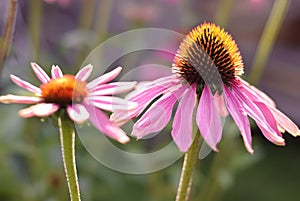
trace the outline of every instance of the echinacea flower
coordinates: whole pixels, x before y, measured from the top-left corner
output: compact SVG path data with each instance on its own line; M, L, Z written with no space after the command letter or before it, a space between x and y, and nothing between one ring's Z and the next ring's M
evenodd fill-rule
M10 76L13 82L20 87L34 94L34 96L22 96L7 94L9 95L0 96L0 102L4 103L35 104L19 111L19 116L26 118L35 116L40 117L46 117L52 115L60 109L66 109L69 118L75 122L80 124L89 119L95 127L108 136L122 143L125 143L129 141L128 137L118 126L111 122L105 113L100 110L100 109L112 112L116 109L121 110L129 110L136 107L136 103L117 97L113 97L112 95L123 93L135 88L136 82L110 82L118 76L122 69L121 66L99 77L88 83L86 82L91 74L93 67L92 65L88 65L83 68L75 75L66 74L64 75L59 67L53 65L51 71L51 78L47 75L43 69L35 63L31 63L31 66L36 76L43 83L38 87L37 87L13 75Z
M235 42L229 34L215 24L205 23L193 29L186 37L181 44L174 59L172 67L172 71L174 75L138 85L136 89L128 96L128 100L138 103L138 107L130 112L118 111L112 114L111 120L121 123L126 121L141 114L150 103L155 101L144 113L134 125L132 135L139 139L151 133L157 132L163 129L169 121L172 114L172 110L176 102L179 101L172 126L172 135L173 139L181 151L187 151L193 140L192 132L193 126L193 115L195 114L196 123L205 141L213 150L217 150L217 144L221 140L222 132L222 123L221 118L230 114L238 127L242 136L245 146L248 152L253 153L251 132L248 116L254 120L266 138L273 143L279 145L284 145L285 143L281 133L286 131L295 136L299 136L300 132L298 127L285 115L277 109L272 99L262 92L239 77L243 72L243 62L239 51Z

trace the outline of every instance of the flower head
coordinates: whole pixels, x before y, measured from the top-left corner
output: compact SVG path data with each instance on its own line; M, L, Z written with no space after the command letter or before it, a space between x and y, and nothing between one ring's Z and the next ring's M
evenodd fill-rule
M110 72L103 75L88 83L86 82L91 74L93 68L92 65L88 65L83 68L75 75L66 74L64 75L59 67L53 65L51 72L52 77L51 78L46 74L42 68L35 63L31 63L32 69L37 77L42 83L39 88L23 80L16 76L11 75L11 79L15 84L28 91L34 93L35 96L28 96L8 95L0 96L0 102L7 103L34 104L34 105L19 111L19 116L26 118L35 116L40 117L44 117L52 115L60 109L66 109L69 117L76 123L82 123L89 119L93 125L106 135L122 143L126 143L129 139L125 133L116 125L109 120L105 113L100 110L101 109L112 112L116 109L120 111L130 110L136 107L136 103L112 96L112 95L126 92L134 88L137 82L116 82L108 83L118 76L122 69L123 68L119 67Z
M290 119L277 109L272 99L268 97L265 93L250 85L239 77L243 72L243 62L239 51L235 42L227 32L214 24L209 23L205 23L193 29L181 43L173 62L172 69L174 75L138 85L136 89L128 97L129 100L138 103L138 107L130 112L118 111L112 114L111 119L116 122L122 123L141 114L150 103L156 100L134 125L132 135L141 138L151 133L159 131L166 126L170 119L174 105L179 99L179 103L174 118L172 129L172 136L179 149L184 152L188 150L193 140L192 133L192 123L194 113L195 113L197 125L205 141L212 149L217 150L217 145L221 138L222 134L222 123L221 118L230 114L238 127L242 136L246 148L248 152L253 153L251 131L248 116L254 120L266 138L273 143L279 145L284 145L284 140L281 133L286 131L295 136L300 136L299 129Z

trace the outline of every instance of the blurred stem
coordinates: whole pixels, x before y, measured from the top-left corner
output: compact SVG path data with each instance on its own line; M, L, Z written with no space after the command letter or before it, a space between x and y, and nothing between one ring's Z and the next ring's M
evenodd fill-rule
M93 48L95 47L104 40L107 35L107 32L110 16L114 1L112 0L104 0L99 2L100 6L97 6L96 13L97 14L96 19L96 32L98 35L96 39L95 38L95 43ZM88 0L89 3L86 3L83 5L82 12L79 25L81 30L87 30L91 29L92 25L93 16L94 12L90 12L96 7L96 1L94 0ZM87 55L88 47L84 47L79 49L78 58L76 62L76 63L79 68Z
M176 201L188 201L189 199L190 192L192 183L192 174L195 168L199 153L200 149L200 133L198 128L197 132L193 142L187 153L185 155L180 179L179 184L177 191Z
M261 79L264 68L267 60L274 45L275 40L279 32L279 28L281 27L282 23L288 9L288 6L290 2L290 0L275 0L272 10L259 42L255 57L251 73L249 77L249 81L253 84L258 84L259 80Z
M0 74L1 74L5 60L9 52L10 44L12 40L14 27L15 25L17 9L17 0L10 0L9 8L8 13L7 19L5 24L3 36L1 39L0 58Z
M82 4L81 9L82 7L81 14L79 24L80 29L86 30L90 29L91 25L92 25L93 15L94 12L93 12L95 5L95 0L86 0L82 2Z
M82 0L81 13L79 23L79 29L86 32L90 30L92 25L94 12L95 4L95 0L84 0L83 2ZM78 51L77 55L78 54L75 66L79 69L80 68L83 61L86 56L87 51L88 47L86 46L82 46L84 47L79 47ZM103 0L105 1L107 0Z
M65 172L67 180L70 196L72 201L80 201L80 197L79 186L78 182L76 166L75 153L75 139L74 124L69 118L65 116L62 116L58 118L58 122L60 134L61 146L63 160Z
M33 60L38 61L40 52L40 48L41 32L41 24L42 14L41 16L42 10L42 1L38 0L30 0L29 5L30 9L29 10L29 31L33 46L34 49L33 54Z
M218 25L222 27L226 27L228 23L230 16L232 8L232 7L234 0L220 0L220 2L217 14L216 15L215 20Z
M106 37L107 33L110 16L111 11L113 6L114 0L105 0L101 1L97 11L98 14L97 19L96 29L98 36L96 43L96 45L97 45L102 42L105 37Z

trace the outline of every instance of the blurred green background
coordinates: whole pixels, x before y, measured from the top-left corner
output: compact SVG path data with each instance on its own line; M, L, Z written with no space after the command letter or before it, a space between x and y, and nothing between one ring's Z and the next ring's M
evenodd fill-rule
M55 2L35 0L18 0L17 11L10 51L2 67L0 89L1 94L11 93L16 94L25 93L9 81L9 74L14 74L38 84L29 66L31 60L37 62L49 72L52 64L58 64L64 72L75 73L81 66L87 55L100 43L113 36L133 29L150 27L167 29L186 34L194 27L204 22L215 22L223 27L231 34L238 45L243 56L245 67L245 79L256 85L272 97L279 108L300 125L300 58L300 25L300 1L296 0L175 0L156 0L152 1L132 0L59 0ZM298 190L300 183L300 160L298 156L300 149L300 139L285 135L286 147L275 146L265 139L253 123L253 142L255 153L251 155L247 153L235 126L228 119L218 153L212 153L198 162L198 166L194 176L191 200L231 201L235 200L254 201L294 201L299 200ZM17 111L25 106L18 105L0 105L0 201L44 201L69 200L60 150L58 129L53 125L50 119L41 120L37 118L23 119L17 116ZM182 158L167 168L150 174L138 175L119 173L104 166L92 157L77 137L76 151L79 179L83 201L124 201L128 200L159 201L174 200L181 170ZM170 141L170 125L160 135L144 142L131 142L126 145L117 145L122 148L136 150L140 153L150 149L156 150ZM147 53L135 53L122 58L120 62L129 65L124 65L124 74L134 67L147 62ZM4 32L9 11L10 0L2 0L0 4L0 28L2 36ZM171 66L172 58L154 54L162 64ZM137 79L152 79L150 71L145 71L143 75L138 75ZM181 41L174 41L174 47L178 46ZM123 128L129 133L131 129ZM3 37L1 43L3 48Z

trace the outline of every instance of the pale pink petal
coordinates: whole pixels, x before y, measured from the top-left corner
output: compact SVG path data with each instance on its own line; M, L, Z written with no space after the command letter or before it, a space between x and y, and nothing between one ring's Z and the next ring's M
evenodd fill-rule
M136 86L137 82L113 82L115 83L104 84L96 87L92 89L90 93L88 94L89 96L102 95L112 95L119 94L127 92L131 90Z
M122 67L118 67L113 70L95 79L86 85L87 89L91 90L92 89L97 86L102 84L105 83L109 82L117 77L120 73L122 69Z
M109 137L116 140L121 143L126 143L130 141L129 137L126 134L126 133L113 123L110 121L109 120L105 113L104 113L100 110L94 107L88 105L84 105L88 112L90 116L90 122L99 130Z
M67 107L67 111L70 118L75 122L80 124L85 122L89 117L89 114L84 106L80 104L75 104L71 105L68 105Z
M223 94L221 95L216 94L212 97L214 97L213 100L214 98L214 102L218 111L221 116L221 117L225 117L228 116L228 112L225 102Z
M276 144L282 144L284 140L283 139L279 131L278 130L277 123L273 115L271 114L270 109L264 102L260 102L256 101L257 97L241 87L237 88L236 86L232 86L232 89L243 105L243 107L248 115L253 119L254 119L257 124L261 129L264 135L267 139L272 139L270 141Z
M187 88L184 86L172 92L170 92L164 95L159 99L152 105L150 107L134 125L133 128L132 135L138 137L136 138L140 139L147 135L151 133L157 132L163 129L169 121L171 117L173 107L176 102L184 92Z
M32 104L39 103L43 101L43 98L37 97L26 96L22 96L7 94L9 95L0 96L0 102L2 103L6 103L6 104L10 103L27 104Z
M285 115L280 111L273 107L270 107L272 113L278 124L282 129L286 130L286 131L294 136L300 136L300 132L299 129L294 122L293 122Z
M263 134L266 138L266 139L275 144L280 146L284 146L285 144L285 140L281 137L283 136L277 136L265 129L265 127L258 123L257 124L257 125L262 132Z
M244 110L239 101L231 91L225 86L224 85L223 90L225 96L225 100L229 111L231 115L238 127L240 131L244 141L244 144L246 148L249 153L253 153L254 152L252 148L252 142L251 131L249 121Z
M23 80L16 76L12 75L10 75L11 80L17 85L22 88L26 90L37 94L41 94L41 92L40 88L37 87L31 84L30 83Z
M34 72L37 77L42 83L46 83L50 81L50 78L46 73L40 66L35 63L31 63L31 66Z
M123 99L118 97L106 96L95 96L93 97L87 97L83 100L86 102L96 107L109 111L121 110L125 110L125 111L134 109L137 107L137 103Z
M39 103L41 104L34 105L24 109L20 110L19 113L20 116L26 118L35 116L40 117L44 117L49 116L55 113L60 107L59 105L50 103Z
M93 68L94 67L90 64L84 67L76 74L75 79L78 80L82 81L83 82L87 80L90 76L92 72Z
M217 151L217 147L216 146L220 140L222 136L222 124L220 116L218 111L214 103L213 99L214 99L212 94L210 90L207 86L205 86L202 92L202 93L198 106L196 118L196 121L202 135L205 141L213 150Z
M253 95L257 98L257 101L261 101L269 104L275 107L276 105L274 101L267 95L266 94L255 87L250 85L249 83L242 79L240 78L238 78L236 79L242 83L241 85L242 87L243 88Z
M58 66L53 65L51 71L52 79L56 79L64 77L63 76L63 74L61 70Z
M127 98L133 101L135 101L139 99L143 99L143 97L146 97L149 93L159 95L162 93L163 93L170 88L179 84L180 80L175 78L174 76L170 76L162 78L152 81L154 82L147 82L142 84L138 84L135 91L134 91L125 98ZM153 95L150 95L150 97L153 97Z
M178 106L173 122L172 136L180 151L185 152L188 150L192 143L193 137L193 113L196 101L196 96L195 85L189 88L182 97Z
M265 128L265 124L266 124L270 125L273 130L270 132L269 130L265 130L268 132L266 133L263 132L264 136L268 139L272 139L270 141L274 143L275 144L282 145L283 142L284 144L284 139L283 139L281 134L278 130L277 127L277 123L273 115L268 107L263 103L259 102L255 102L255 103L259 108L264 116L266 120L266 121L264 125L261 121L260 123L259 121L260 125L258 124L261 129L261 127ZM264 135L267 134L268 136ZM274 129L274 132L271 132L273 131Z
M138 107L133 110L129 111L115 111L111 116L111 120L115 122L125 122L129 119L133 118L137 116L156 98L163 93L164 93L169 90L170 91L175 90L178 84L178 81L173 79L175 78L170 76L168 77L159 79L160 81L155 80L155 81L150 83L148 82L142 86L138 86L138 88L127 96L126 99L137 103Z

